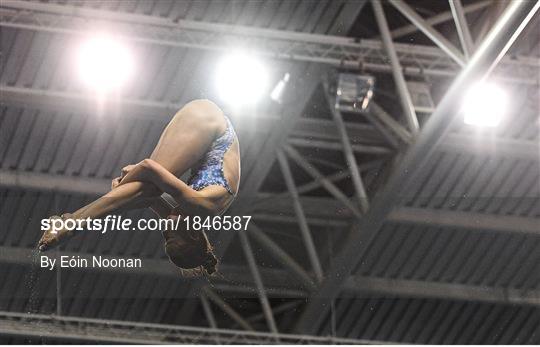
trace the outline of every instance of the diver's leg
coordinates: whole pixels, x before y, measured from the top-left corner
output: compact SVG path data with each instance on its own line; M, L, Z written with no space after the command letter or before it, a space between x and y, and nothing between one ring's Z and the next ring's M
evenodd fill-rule
M207 100L196 100L187 104L180 110L176 114L163 133L159 141L150 157L179 178L186 171L195 165L204 155L216 137L225 131L227 125L222 112L215 104Z
M226 125L220 109L214 104L206 100L198 100L189 103L178 111L165 130L152 154L151 158L163 166L178 177L200 160L216 137L216 135L225 130ZM118 186L102 197L68 216L73 219L100 218L110 214L132 209L151 206L155 202L159 192L155 190L151 184L135 181ZM63 233L52 234L49 230L44 233L39 244L46 248L61 240L70 236L67 232Z
M165 130L151 156L150 157L178 177L194 165L202 158L217 135L225 130L226 126L221 110L212 102L205 100L196 100L185 105L182 109L178 111ZM73 219L100 218L110 214L132 209L151 206L152 202L160 193L148 187L155 187L148 183L136 181L118 186L102 197L68 216ZM70 236L68 232L53 234L49 230L44 233L40 241L41 249Z
M136 181L119 186L93 202L72 213L65 214L65 218L77 220L83 220L87 218L95 219L104 217L104 216L129 210L148 207L152 205L160 194L159 190L151 183ZM45 231L38 244L39 249L43 251L56 245L73 235L74 231L64 229L58 230L54 234L52 229Z
M178 112L163 133L151 157L153 159L175 175L179 176L202 158L215 138L217 133L225 130L226 124L219 108L208 100L198 100L189 103ZM99 199L80 209L72 214L74 219L99 218L109 214L137 208L150 206L151 199L157 198L160 194L153 184L136 181L120 185Z
M149 207L160 194L159 190L153 184L145 182L133 181L119 186L93 202L72 213L71 218L75 219L96 218L100 218L110 214L123 212L129 210Z
M226 125L220 109L214 104L207 100L197 100L186 104L173 118L165 130L152 154L151 158L160 164L166 169L177 176L181 174L200 160L206 152L218 133L225 131ZM137 181L119 185L104 196L73 213L71 217L77 219L92 218L99 218L110 214L132 209L150 206L160 194L153 184Z

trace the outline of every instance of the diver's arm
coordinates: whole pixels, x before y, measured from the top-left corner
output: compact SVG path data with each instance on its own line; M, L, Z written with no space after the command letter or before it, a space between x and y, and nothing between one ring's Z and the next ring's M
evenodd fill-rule
M166 201L161 197L155 197L148 207L151 211L155 213L158 217L163 218L168 218L173 211L173 207ZM122 171L121 176L117 177L112 180L111 186L111 190L116 189L120 184L120 183L127 174L131 168L135 167L135 165L128 165Z
M150 182L157 186L160 190L172 196L178 203L182 214L189 215L217 215L220 208L218 201L204 192L197 191L193 189L162 166L162 165L151 159L145 159L130 169L130 170L121 181L119 185L134 181L145 181Z

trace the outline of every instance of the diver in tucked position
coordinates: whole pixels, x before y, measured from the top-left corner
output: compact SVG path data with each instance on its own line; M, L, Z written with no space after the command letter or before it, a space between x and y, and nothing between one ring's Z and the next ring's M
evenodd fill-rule
M88 205L74 212L52 217L57 218L78 220L102 218L107 215L133 209L149 207L161 217L175 219L181 216L213 216L222 214L230 205L234 199L238 190L240 178L240 159L238 139L230 121L216 105L208 100L195 100L187 104L177 112L165 129L151 156L137 164L124 167L120 177L113 179L111 191ZM183 269L204 269L210 274L216 271L217 260L204 232L188 232L178 230L163 232L166 253L174 264ZM72 237L75 231L60 230L55 233L50 229L45 231L38 244L39 251L45 251ZM173 198L177 206L173 208L161 197L164 192ZM185 183L179 177L190 168L191 178Z

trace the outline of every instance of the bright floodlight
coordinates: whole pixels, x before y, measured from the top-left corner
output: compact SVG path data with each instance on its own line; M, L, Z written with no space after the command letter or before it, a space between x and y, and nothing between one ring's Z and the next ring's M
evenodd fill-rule
M216 79L217 88L220 98L224 101L232 105L237 106L248 104L253 104L259 100L261 96L267 92L268 86L268 74L263 64L253 56L241 53L236 53L224 58L219 65L217 70Z
M497 126L502 119L506 111L507 103L507 96L503 89L492 83L486 82L476 84L469 89L464 100L464 122L471 125L493 127Z
M119 88L123 85L133 72L133 59L128 49L122 43L117 41L110 37L102 36L89 39L82 45L79 53L79 70L82 80L90 87L100 92L105 92Z

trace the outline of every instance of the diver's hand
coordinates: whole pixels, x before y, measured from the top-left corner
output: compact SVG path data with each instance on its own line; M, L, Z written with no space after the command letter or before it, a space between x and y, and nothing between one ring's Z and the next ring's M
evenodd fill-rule
M131 171L137 166L135 165L128 165L124 167L123 167L121 171L121 175L120 176L113 179L111 183L111 190L112 190L119 186L123 178Z
M120 182L122 179L122 177L117 177L113 179L111 183L111 190L115 189L120 183Z
M121 179L123 178L139 164L131 164L133 165L128 165L122 168L121 173Z

